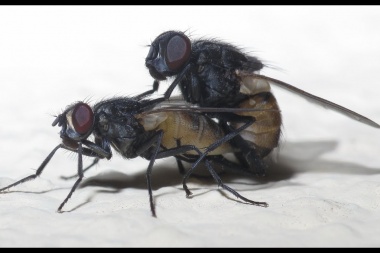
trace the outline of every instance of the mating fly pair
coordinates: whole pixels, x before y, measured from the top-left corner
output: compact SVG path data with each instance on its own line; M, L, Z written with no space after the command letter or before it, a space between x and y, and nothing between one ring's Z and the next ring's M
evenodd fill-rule
M363 116L346 108L306 92L284 82L256 73L265 66L260 60L244 53L235 46L215 40L190 40L183 32L169 31L158 36L152 43L145 64L154 80L153 89L135 97L115 98L99 102L92 107L85 103L79 102L69 106L53 121L53 126L60 126L62 143L56 146L42 163L35 173L0 190L2 192L21 183L34 179L39 176L59 148L78 153L78 178L67 196L58 208L60 212L83 178L83 173L100 159L110 159L112 155L111 147L126 158L142 157L150 160L146 173L152 216L156 215L153 200L151 181L151 173L155 159L173 156L177 159L180 169L184 172L183 187L188 197L191 193L185 183L200 162L204 163L207 169L219 185L247 203L266 207L268 203L252 201L244 197L223 183L212 165L217 165L226 170L231 170L250 175L264 175L266 166L263 159L278 145L282 120L278 104L270 89L274 85L296 93L313 102L334 110L371 126L379 128L378 124ZM170 77L175 77L162 98L148 99L149 95L158 90L159 82ZM170 95L178 84L183 96L182 100L174 100ZM82 159L83 155L95 158L94 163L84 170ZM239 163L238 165L223 156L228 153L234 153ZM182 167L182 161L192 164L190 170L184 171ZM95 141L88 140L91 135ZM189 106L185 101L196 106Z

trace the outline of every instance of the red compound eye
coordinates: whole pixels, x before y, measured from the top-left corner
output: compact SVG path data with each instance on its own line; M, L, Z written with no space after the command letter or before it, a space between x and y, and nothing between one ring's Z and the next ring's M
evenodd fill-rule
M166 63L170 70L175 71L179 70L188 60L190 57L191 47L191 43L188 37L187 37L183 35L174 35L169 41L167 45L166 56Z
M93 124L94 117L93 112L90 106L84 103L80 103L75 106L75 107L72 114L72 123L74 128L76 132L82 135L85 134L90 131L91 128Z

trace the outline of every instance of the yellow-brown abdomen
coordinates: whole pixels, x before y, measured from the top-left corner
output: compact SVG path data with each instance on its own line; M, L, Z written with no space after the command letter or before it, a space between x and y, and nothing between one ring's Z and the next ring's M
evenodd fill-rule
M164 133L162 144L165 148L172 148L177 147L177 140L179 140L181 146L186 145L194 145L202 152L213 143L225 136L224 131L211 119L198 113L180 112L166 112L167 118L163 122L158 125L158 129L162 129ZM228 143L224 143L219 147L208 154L211 155L218 155L232 152L232 148ZM194 151L192 151L187 154L199 155Z
M281 131L281 114L276 100L271 92L264 92L254 95L250 95L248 99L242 102L239 106L241 108L253 108L258 111L236 113L243 116L251 116L255 118L255 122L246 129L241 132L241 136L253 146L261 157L264 157L270 153L274 148L278 146L279 139ZM232 125L235 129L242 125L241 123L233 123Z

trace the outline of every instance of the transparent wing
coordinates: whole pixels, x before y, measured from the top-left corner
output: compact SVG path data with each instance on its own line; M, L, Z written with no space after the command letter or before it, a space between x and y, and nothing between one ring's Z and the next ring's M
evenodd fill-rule
M325 108L333 110L342 114L350 118L360 122L376 128L380 128L380 125L368 118L349 109L337 104L322 98L309 93L305 91L282 81L269 77L262 75L251 73L236 73L241 76L246 76L248 75L255 79L267 80L270 84L286 90L296 94L308 100L309 102L317 104Z
M144 114L149 114L163 112L173 112L175 111L197 113L225 112L234 113L240 112L263 111L277 111L279 110L270 109L264 110L266 109L246 108L226 108L204 107L200 107L196 105L188 103L180 96L172 96L169 100L162 102L157 105L151 110L141 113Z

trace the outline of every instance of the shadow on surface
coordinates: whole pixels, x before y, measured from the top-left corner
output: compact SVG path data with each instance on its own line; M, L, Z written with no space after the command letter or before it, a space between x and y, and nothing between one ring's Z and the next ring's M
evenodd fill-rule
M331 173L354 174L363 175L380 174L380 169L366 167L362 165L338 161L329 161L321 159L320 156L335 149L338 144L333 141L326 141L322 142L311 142L289 143L283 144L275 163L272 159L268 161L267 175L264 177L251 177L244 175L227 173L223 173L221 177L224 183L227 184L232 181L241 178L247 179L252 181L252 185L263 184L290 179L297 173L319 172L324 173ZM116 189L130 188L147 189L145 171L130 175L115 171L110 171L85 179L79 187L95 186L108 187ZM175 165L162 164L154 165L152 176L152 186L154 190L167 186L174 186L179 185L182 189L182 176ZM209 178L190 178L189 182L196 180L197 183L210 185L216 183L211 177ZM200 168L196 171L203 174L208 173L204 168Z
M273 158L268 160L267 176L263 177L254 177L233 173L224 173L219 176L227 186L231 183L235 185L252 185L252 190L270 187L280 187L284 184L271 184L276 182L285 181L292 178L295 174L302 173L335 173L359 175L367 175L380 174L380 168L371 168L357 164L338 161L328 161L321 158L320 156L335 149L338 143L331 141L315 142L287 143L281 146L280 150L274 153ZM99 193L116 193L125 188L147 189L146 176L146 172L143 168L140 172L133 174L127 174L117 171L110 171L103 173L84 179L79 187L98 186L105 188L97 191L84 202L70 210L62 212L71 212L76 210L91 202L95 195ZM182 176L179 172L175 163L163 163L155 165L152 172L152 188L155 190L168 186L173 186L184 192L182 185ZM192 185L189 189L195 193L192 197L194 197L205 194L212 189L206 190L204 186L211 186L217 191L218 186L213 178L197 178L191 177L188 182L195 182L197 186ZM3 193L18 192L41 194L62 189L64 188L59 188L37 192L10 190ZM247 204L243 201L232 196L220 188L219 191L221 195L231 200ZM208 171L201 167L195 172L204 175L208 175ZM157 198L168 193L162 193L154 196ZM236 189L239 192L249 191L249 189L242 190ZM146 161L146 169L150 161ZM295 183L285 182L287 185ZM201 193L195 191L202 189Z

